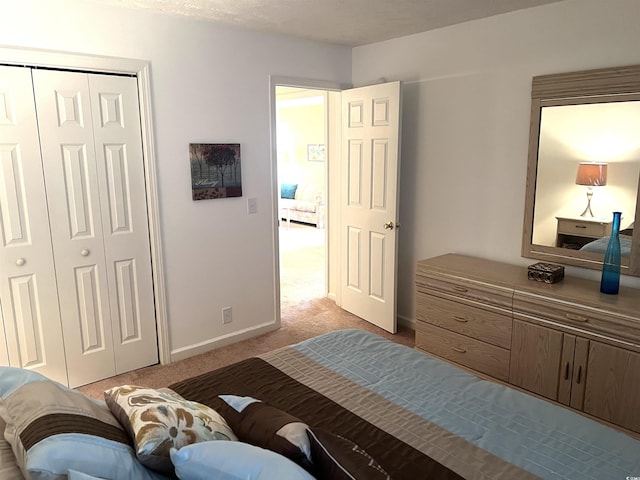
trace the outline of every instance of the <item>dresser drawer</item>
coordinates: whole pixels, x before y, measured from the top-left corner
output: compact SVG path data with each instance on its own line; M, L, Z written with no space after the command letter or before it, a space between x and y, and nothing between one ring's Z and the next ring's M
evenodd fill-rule
M425 351L483 373L503 381L508 381L510 351L505 349L476 340L429 324L421 321L416 321L416 347Z
M610 233L611 224L586 221L582 220L562 219L558 218L557 234L573 235L573 236L600 237L611 234Z
M462 301L475 302L479 302L489 306L509 311L512 309L513 291L513 287L506 288L497 285L465 280L454 277L446 277L442 275L433 276L423 273L416 276L416 288L418 292L441 296L445 298L454 297Z
M473 306L418 292L416 296L416 319L421 321L507 349L510 349L511 339L512 320L510 315L498 313L482 308L482 303L477 306Z
M640 327L637 320L620 313L609 312L572 302L557 300L547 297L543 297L531 293L515 292L513 316L520 319L547 322L551 322L557 327L565 326L591 333L606 336L640 345Z

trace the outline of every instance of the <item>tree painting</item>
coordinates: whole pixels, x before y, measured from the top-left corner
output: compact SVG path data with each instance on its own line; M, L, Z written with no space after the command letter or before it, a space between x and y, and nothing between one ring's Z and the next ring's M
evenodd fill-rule
M189 152L191 167L192 189L192 196L193 200L216 198L237 197L242 196L240 144L189 144Z

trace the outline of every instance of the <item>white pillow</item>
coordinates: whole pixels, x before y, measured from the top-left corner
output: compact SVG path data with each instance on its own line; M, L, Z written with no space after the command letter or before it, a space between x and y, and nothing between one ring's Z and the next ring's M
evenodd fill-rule
M272 480L276 479L299 480L315 480L312 476L294 462L274 452L239 441L221 441L215 440L193 444L183 447L179 450L172 448L169 453L178 478L182 480L226 480L230 478L246 480Z

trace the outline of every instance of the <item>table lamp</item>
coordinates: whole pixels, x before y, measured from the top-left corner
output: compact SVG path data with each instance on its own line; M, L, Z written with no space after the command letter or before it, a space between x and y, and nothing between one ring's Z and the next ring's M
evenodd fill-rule
M578 185L587 186L587 206L580 216L586 216L588 212L591 217L594 217L591 207L591 201L593 194L593 186L605 186L607 179L607 163L589 162L580 162L578 168L576 179L576 184Z

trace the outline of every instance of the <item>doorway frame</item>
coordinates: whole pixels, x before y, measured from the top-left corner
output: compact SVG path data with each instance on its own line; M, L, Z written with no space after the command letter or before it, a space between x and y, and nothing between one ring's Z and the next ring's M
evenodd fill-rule
M351 88L351 84L345 84L329 81L274 75L269 76L270 130L271 152L272 211L274 220L273 235L273 251L274 299L275 309L274 316L278 329L281 325L280 257L279 238L279 210L278 201L280 194L278 187L277 136L277 108L276 87L290 87L313 90L321 90L327 92L339 92ZM330 267L332 257L340 258L339 252L334 250L329 231L332 222L331 215L333 203L330 186L334 169L339 172L340 144L340 138L334 138L333 124L339 124L330 112L328 102L325 102L325 132L327 148L327 162L325 171L327 188L326 201L325 240L325 290L330 290L331 281L330 277L333 273Z
M28 67L41 67L111 74L124 74L136 77L138 89L142 144L148 219L155 315L158 346L158 355L160 364L166 364L171 362L164 272L163 263L158 191L156 168L155 144L153 135L151 86L150 81L150 62L143 60L73 53L36 49L0 46L0 64Z

